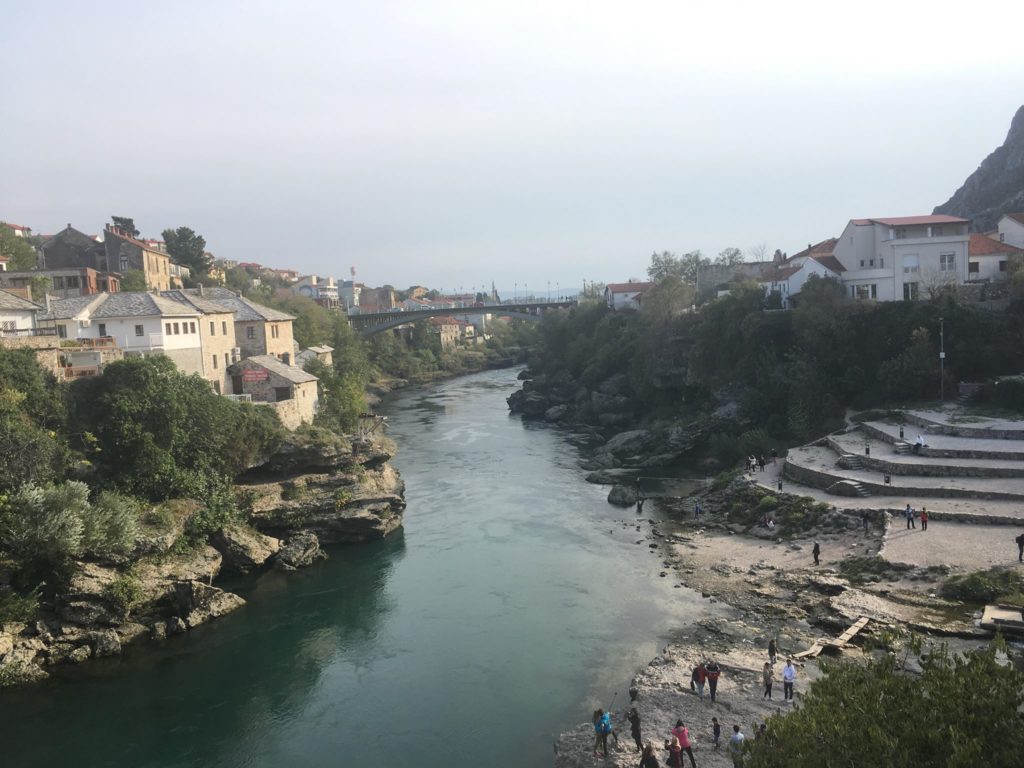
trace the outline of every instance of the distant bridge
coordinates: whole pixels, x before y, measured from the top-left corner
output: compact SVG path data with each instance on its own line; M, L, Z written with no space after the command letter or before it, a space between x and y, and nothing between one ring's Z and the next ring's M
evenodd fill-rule
M348 321L355 332L364 337L431 317L458 316L489 314L538 322L545 311L577 306L576 300L556 302L528 302L505 304L492 304L440 309L394 310L385 312L348 315Z

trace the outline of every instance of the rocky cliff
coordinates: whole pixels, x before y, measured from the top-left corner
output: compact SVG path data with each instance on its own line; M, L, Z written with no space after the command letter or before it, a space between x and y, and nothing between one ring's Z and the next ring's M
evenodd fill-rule
M947 202L935 208L933 213L952 215L970 219L974 231L984 232L994 229L1000 217L1006 213L1024 211L1024 105L1014 116L1004 144L991 153Z
M184 535L189 519L203 508L196 501L180 500L166 503L146 514L136 538L134 554L125 560L73 562L64 585L45 595L33 620L0 624L0 686L46 678L54 666L119 655L129 645L164 640L243 606L244 599L213 584L221 572L248 573L272 566L286 571L306 566L325 556L319 543L352 542L383 537L402 524L404 484L388 462L394 452L387 438L353 441L345 437L319 432L294 436L261 466L251 471L237 487L252 504L246 521L219 529L203 545L188 545ZM0 562L0 590L11 577Z

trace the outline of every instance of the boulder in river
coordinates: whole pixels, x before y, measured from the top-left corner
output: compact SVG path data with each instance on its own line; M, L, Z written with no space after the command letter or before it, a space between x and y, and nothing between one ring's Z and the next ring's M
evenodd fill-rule
M624 507L628 507L637 503L638 498L635 486L631 485L614 485L608 495L608 502L617 506Z
M234 525L222 528L211 537L211 544L223 555L223 567L241 573L247 573L262 566L268 559L279 551L281 543L278 539L262 534L246 526Z
M189 629L209 620L226 614L244 605L246 601L239 596L197 581L182 581L175 585L174 598L178 613Z
M322 551L316 534L309 531L303 531L289 538L277 553L274 560L274 567L283 570L294 570L298 568L308 566L320 559L324 559L328 556Z

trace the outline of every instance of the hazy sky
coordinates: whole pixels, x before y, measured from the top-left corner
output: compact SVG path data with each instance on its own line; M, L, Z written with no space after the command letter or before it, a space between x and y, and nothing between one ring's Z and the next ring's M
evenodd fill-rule
M840 231L850 217L924 214L946 199L1005 136L1011 117L1024 100L1024 49L1012 39L1024 20L1024 4L1005 2L712 2L486 2L361 2L261 1L129 2L8 2L0 29L0 217L48 234L68 224L95 233L112 214L133 216L145 236L186 224L205 236L216 256L341 276L353 265L364 283L443 287L529 284L531 291L642 276L652 250L748 248L761 243L790 252Z

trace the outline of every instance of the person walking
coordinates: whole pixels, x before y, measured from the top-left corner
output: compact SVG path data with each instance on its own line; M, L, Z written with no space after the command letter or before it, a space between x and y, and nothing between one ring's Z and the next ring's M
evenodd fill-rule
M1018 558L1019 562L1024 562L1024 533L1016 537L1015 541L1018 547Z
M794 686L797 674L796 669L791 659L787 659L787 662L783 670L784 696L784 700L789 701L793 701L793 694Z
M711 702L714 703L716 700L716 694L719 678L721 674L721 669L715 660L712 659L705 667Z
M920 514L921 528L922 532L923 531L927 530L928 520L928 514L926 508L923 506Z
M819 566L820 562L819 560L821 551L820 544L816 541L813 546L812 553L814 560L814 564Z
M777 643L775 638L769 639L768 648L768 655L770 664L773 665L776 663L777 655Z
M865 536L869 535L870 517L867 511L864 511L861 516L863 528Z
M766 460L763 454L758 454L758 463L759 471L764 473L766 466Z
M636 708L632 706L627 715L627 719L630 724L630 732L636 744L638 752L642 752L641 722L639 714Z
M702 509L699 501L695 503L694 510L694 520L698 519L703 510Z
M742 762L743 752L745 737L741 730L739 725L733 725L733 733L730 738L728 748L733 764L736 768L741 768Z
M721 727L717 717L712 717L712 733L714 749L718 750L720 747Z
M915 514L909 502L906 506L904 513L906 518L906 528L909 529L913 528L916 529L914 521Z
M603 709L598 709L595 714L595 720L594 724L596 737L595 743L594 756L597 757L597 749L599 745L602 749L604 756L608 757L608 747L607 742L608 736L612 731L611 716L610 712L606 713Z
M707 670L703 661L700 661L691 674L691 682L695 688L701 701L703 702L704 696L704 689L707 678Z
M778 449L774 447L771 450L772 465L774 465L777 463L778 455Z
M688 730L684 725L681 719L677 719L676 725L671 732L674 738L678 740L681 751L688 754L691 764L691 768L696 768L696 764L692 749L692 745L689 737Z
M672 768L682 768L682 749L677 737L673 735L670 740L665 741L664 749L669 753L668 759L666 764Z
M655 750L652 743L648 742L643 749L642 756L638 768L660 768L660 764L655 754Z
M772 666L769 662L765 662L762 672L764 691L762 698L772 700L773 673Z

